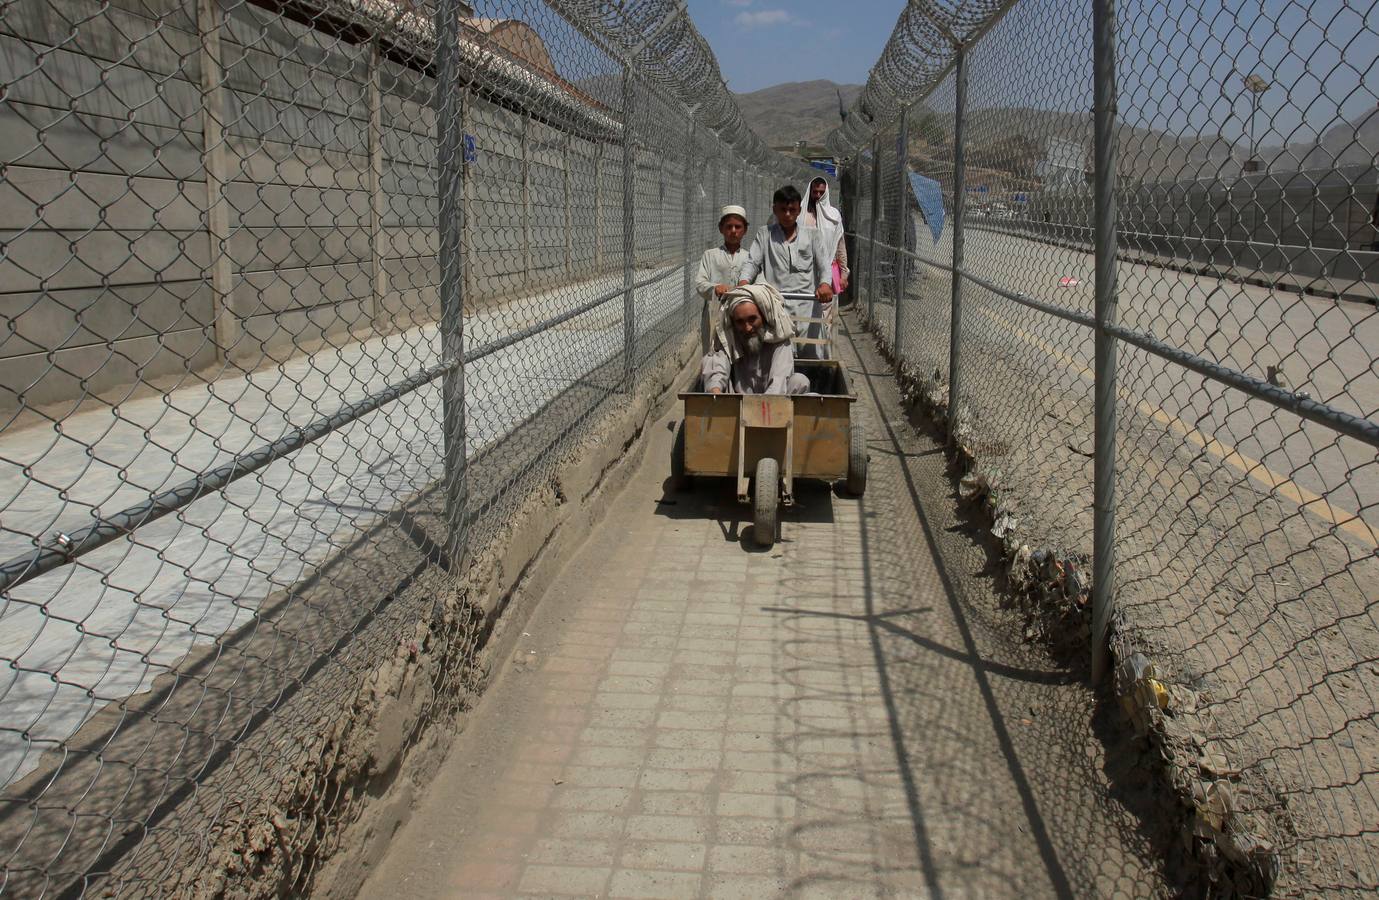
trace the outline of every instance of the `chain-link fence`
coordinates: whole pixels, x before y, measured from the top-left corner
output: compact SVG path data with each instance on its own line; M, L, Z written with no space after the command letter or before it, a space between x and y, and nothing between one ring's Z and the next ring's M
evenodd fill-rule
M1022 0L968 20L925 5L909 5L865 91L831 145L854 165L862 305L898 358L946 404L949 425L994 483L1020 544L1050 560L1091 561L1096 666L1106 666L1098 627L1109 625L1188 693L1171 695L1168 728L1183 728L1198 813L1187 842L1209 852L1249 854L1269 848L1220 831L1246 822L1281 852L1280 894L1370 893L1379 888L1379 468L1379 282L1378 93L1379 5L1330 2L1195 7L1152 1L1086 6L1060 0Z
M790 168L745 128L707 48L678 5L485 0L416 6L404 0L22 0L0 6L0 230L0 292L6 329L0 347L0 655L0 893L17 896L169 895L252 875L275 846L293 848L281 893L300 892L331 848L331 823L358 810L360 784L322 779L368 769L369 760L342 760L341 730L382 664L447 630L453 656L406 677L438 713L462 703L488 622L483 609L437 614L438 585L496 537L527 497L550 486L555 465L597 417L628 403L640 376L696 330L687 265L715 238L714 209L741 202L763 223L771 184Z

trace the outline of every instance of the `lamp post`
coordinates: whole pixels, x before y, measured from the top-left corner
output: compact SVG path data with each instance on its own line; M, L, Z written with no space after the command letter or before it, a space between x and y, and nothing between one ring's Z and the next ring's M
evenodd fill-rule
M1259 171L1260 161L1257 157L1257 147L1255 131L1255 125L1261 97L1271 87L1270 83L1261 77L1253 73L1242 77L1244 88L1250 93L1251 109L1249 124L1249 156L1244 165L1244 172L1251 173Z

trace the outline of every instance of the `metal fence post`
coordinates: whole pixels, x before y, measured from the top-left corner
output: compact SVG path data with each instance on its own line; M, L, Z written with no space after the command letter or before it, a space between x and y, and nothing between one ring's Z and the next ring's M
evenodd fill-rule
M1093 572L1092 681L1102 679L1109 664L1108 632L1115 598L1115 468L1117 412L1116 405L1116 339L1106 329L1116 321L1117 288L1116 237L1117 215L1115 189L1117 93L1115 59L1115 0L1093 0L1094 155L1095 339L1094 427Z
M603 190L603 166L604 144L600 142L595 145L594 168L594 260L593 265L595 275L602 275L604 270L604 254L603 241L604 237Z
M670 216L666 216L666 201L670 199L666 189L666 173L667 167L665 154L659 154L656 163L656 172L658 172L658 188L662 192L656 201L656 235L659 239L656 243L656 253L655 258L658 263L666 259L666 227L670 222Z
M563 259L564 276L573 281L575 277L573 258L573 216L572 201L571 138L568 133L563 135L561 150L562 154L562 171L564 249Z
M624 382L629 391L633 382L635 366L636 320L634 280L635 244L634 216L635 200L635 165L633 140L634 118L633 74L629 63L624 63L622 78L622 101L623 119L622 142L622 203L623 207L622 242L624 289L623 302Z
M445 553L452 564L458 565L466 551L466 429L463 350L464 257L462 241L464 205L464 126L460 108L466 91L458 58L460 42L459 25L462 9L461 0L440 0L437 11L437 78L435 95L438 99L439 248L441 325L441 361L452 365L441 380L444 455Z
M964 263L965 219L965 141L967 102L967 83L966 46L960 46L957 51L955 75L955 124L954 128L952 266L951 291L948 405L948 429L950 440L956 441L960 419L959 406L961 395L962 271Z
M903 314L907 259L902 252L905 246L906 226L906 206L908 154L908 129L909 107L902 107L898 123L897 144L897 182L896 219L894 229L893 254L894 260L893 271L895 302L893 350L897 368L902 364L903 358L902 330L904 322Z
M880 217L880 138L874 135L872 141L872 164L870 192L870 212L868 254L865 282L868 306L868 319L872 321L874 326L875 315L876 283L875 279L877 248L876 243L877 239L878 221Z
M384 163L381 78L382 62L379 43L375 40L369 60L367 97L369 114L368 141L369 161L369 228L372 316L375 322L385 319L384 302L386 291L384 261L385 256L383 222L386 211L386 199L383 185Z
M529 287L532 280L532 256L531 252L532 234L531 171L530 158L530 112L524 112L522 117L521 140L521 207L522 229L522 280L524 287Z
M694 112L692 109L687 116L687 135L682 192L683 199L682 222L683 308L685 322L692 318L691 313L695 308L692 291L691 229L693 224L691 183L694 160L695 134Z
M217 357L220 361L228 361L239 336L240 324L232 308L233 260L230 251L230 232L227 202L224 196L229 180L224 124L226 122L224 76L222 65L221 33L224 13L214 0L199 0L197 7L198 23L202 44L200 56L202 98L203 162L207 191L206 222L210 253L209 278L213 303L213 336Z
M461 205L459 247L465 264L461 266L462 296L470 298L476 297L473 281L475 267L469 263L474 257L474 243L472 233L472 210L474 190L474 174L471 156L467 143L471 136L471 94L466 85L459 99L459 140L461 144L461 168L462 182L460 200Z

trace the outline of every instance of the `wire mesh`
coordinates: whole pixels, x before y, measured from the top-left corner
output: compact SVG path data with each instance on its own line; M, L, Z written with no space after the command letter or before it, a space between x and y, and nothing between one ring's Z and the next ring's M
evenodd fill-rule
M900 164L895 165L896 199L886 198L902 210L901 227L891 233L901 242L893 244L912 254L902 274L902 302L906 307L898 343L905 360L925 382L939 383L948 369L952 276L953 228L932 228L918 206L913 179L916 175L935 183L946 209L953 209L954 174L950 139L945 155L941 122L953 122L954 81L951 75L945 78L922 106L911 109L908 117L906 163L902 176Z
M1379 575L1379 465L1373 438L1379 407L1379 248L1377 6L1334 1L1189 9L1180 3L1118 2L1116 168L1111 173L1118 210L1116 571L1118 624L1174 680L1199 692L1202 759L1230 759L1231 772L1202 775L1229 784L1233 804L1279 846L1284 869L1277 894L1370 893L1379 888L1379 734L1379 628L1373 584ZM1022 0L955 37L967 44L965 253L957 408L964 437L1018 518L1020 541L1087 561L1092 551L1094 423L1092 24L1085 7L1060 0ZM875 146L883 171L880 208L892 209L895 163L885 157L907 108L906 173L936 181L949 218L929 244L931 216L909 207L914 232L878 227L877 278L863 284L862 305L875 309L874 327L922 377L947 374L947 273L924 262L952 263L955 44L916 24L941 17L909 6L862 96L829 144L859 165L857 211L870 210ZM896 288L887 263L904 249L919 271L905 275L903 334L894 334Z
M466 704L482 675L474 667L490 613L476 607L440 615L435 599L457 566L497 539L525 500L550 488L555 467L590 423L640 389L639 377L692 331L685 267L713 240L716 207L738 201L765 222L764 185L795 169L750 134L682 6L642 4L646 22L590 5L517 0L415 6L402 0L109 0L23 0L0 7L0 230L0 414L0 660L0 893L18 896L196 893L260 871L274 851L289 854L279 892L300 894L332 849L329 824L356 814L373 758L346 759L341 737L383 661L440 647L452 655L420 675L425 721Z

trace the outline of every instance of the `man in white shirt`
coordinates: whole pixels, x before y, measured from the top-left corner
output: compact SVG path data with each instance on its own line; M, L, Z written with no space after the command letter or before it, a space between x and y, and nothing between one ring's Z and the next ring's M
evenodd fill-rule
M786 307L793 316L819 318L832 300L832 249L825 248L818 229L799 224L802 197L793 185L785 185L773 194L774 224L759 228L742 269L739 284L748 284L760 277L783 293L812 294L814 299L786 299ZM802 357L821 358L817 345L807 345L798 353ZM811 325L803 335L817 338L822 333L818 325Z

